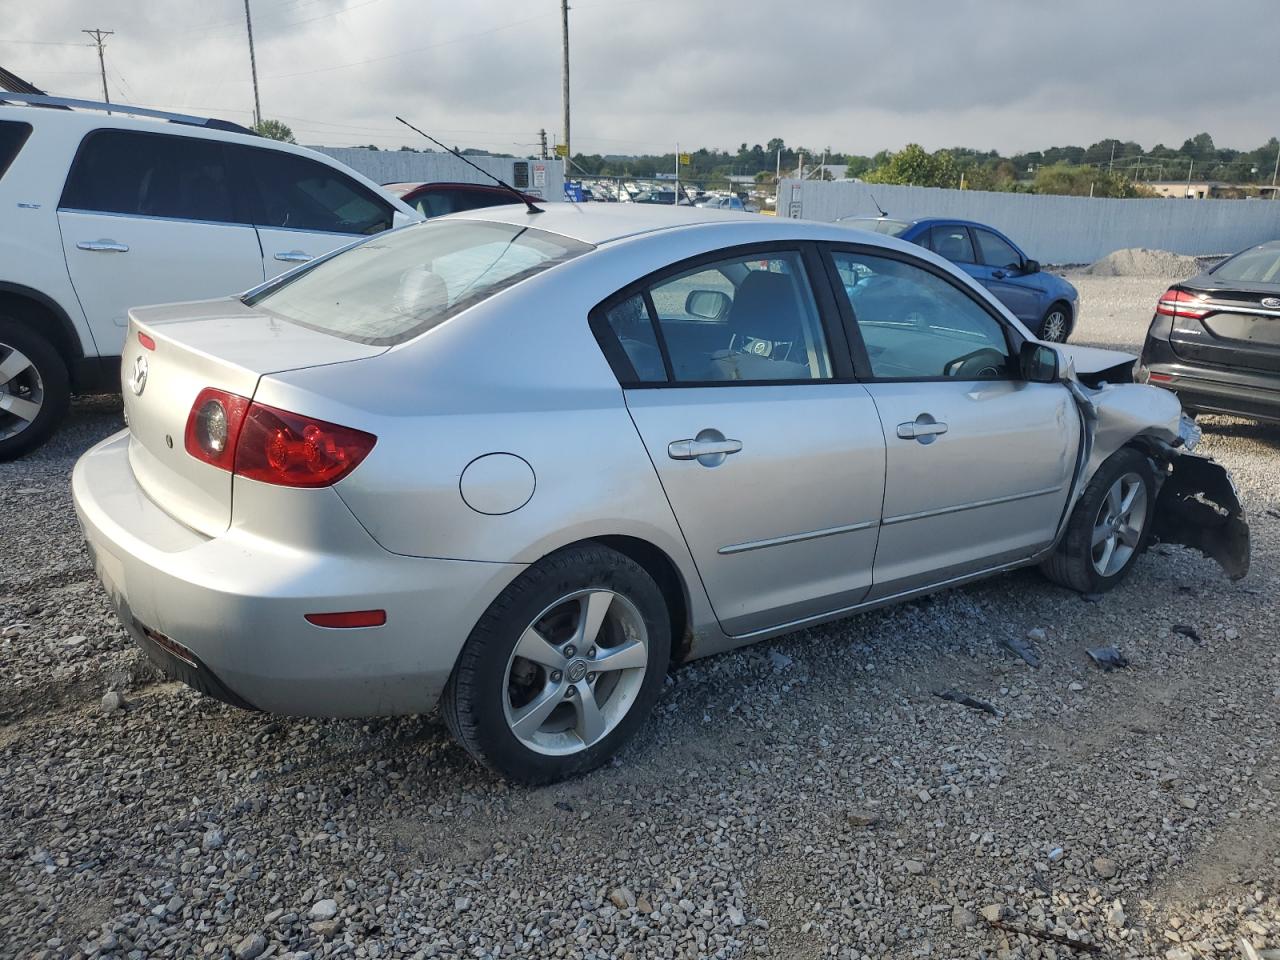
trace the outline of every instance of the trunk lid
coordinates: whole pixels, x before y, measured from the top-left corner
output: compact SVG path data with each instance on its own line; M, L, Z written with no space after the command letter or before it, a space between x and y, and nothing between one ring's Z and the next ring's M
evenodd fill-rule
M130 436L130 462L137 481L148 497L181 523L212 537L226 530L231 520L232 474L192 457L185 449L185 428L194 400L203 388L212 387L252 399L261 376L284 371L363 359L384 353L387 347L359 344L258 313L235 298L133 309L122 357L122 392ZM154 342L154 350L142 344L140 333Z
M1201 318L1175 317L1170 334L1170 342L1175 354L1188 362L1270 373L1280 372L1280 308L1267 304L1280 298L1280 288L1276 284L1240 282L1227 287L1218 287L1209 282L1183 284L1191 292L1205 295L1206 299L1196 306L1211 311Z

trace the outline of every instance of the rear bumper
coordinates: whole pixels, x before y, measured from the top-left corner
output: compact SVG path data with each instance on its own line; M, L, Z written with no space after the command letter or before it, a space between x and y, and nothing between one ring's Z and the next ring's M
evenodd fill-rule
M226 533L210 539L179 524L145 495L129 468L127 431L105 440L85 454L76 465L71 482L76 509L100 577L130 634L163 669L199 690L234 704L294 716L373 716L423 712L433 706L472 627L495 596L524 568L520 565L402 557L385 551L368 536L333 492L334 517L344 548L340 554L281 544L245 532L234 524ZM388 618L382 627L331 630L305 621L306 613L383 608Z
M1280 376L1188 364L1174 354L1168 342L1149 339L1144 348L1138 372L1138 379L1175 392L1185 409L1191 412L1219 413L1271 421L1280 421ZM1169 377L1169 381L1153 381L1148 378L1153 373Z

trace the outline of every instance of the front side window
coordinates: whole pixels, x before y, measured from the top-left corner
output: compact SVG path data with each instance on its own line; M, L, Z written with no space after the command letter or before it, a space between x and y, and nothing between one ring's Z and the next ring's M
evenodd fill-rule
M360 184L331 167L308 158L277 150L237 147L237 155L246 166L250 182L253 186L259 210L255 220L259 226L360 235L374 234L391 228L393 212L391 207Z
M350 340L388 346L412 338L518 282L591 250L592 246L559 235L530 228L490 222L445 220L427 222L363 242L297 273L279 285L271 286L245 302L274 316Z
M213 140L122 130L97 130L86 136L71 168L59 206L64 209L215 222L245 222L236 215L235 193L229 177L223 143Z
M977 262L968 230L965 226L934 226L930 232L930 249L947 260L958 263L973 263Z
M997 235L987 230L975 229L984 264L996 268L1005 268L1020 269L1023 262L1021 254L1009 243Z
M30 124L14 121L0 121L0 177L3 177L30 135L32 128Z
M849 252L834 252L834 261L868 355L873 377L884 379L924 379L944 377L966 380L1008 379L1011 368L1009 347L1001 324L961 290L942 278L918 266L895 259Z
M829 379L832 375L830 353L800 253L787 251L734 257L667 276L607 310L608 323L642 382L666 380L661 362L665 350L671 380L677 383L761 383ZM655 330L662 344L647 340Z

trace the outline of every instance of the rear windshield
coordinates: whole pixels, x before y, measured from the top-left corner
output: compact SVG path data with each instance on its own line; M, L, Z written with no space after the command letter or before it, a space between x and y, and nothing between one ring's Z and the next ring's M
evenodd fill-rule
M536 229L495 222L447 220L419 224L369 239L246 300L251 305L286 320L350 340L377 345L390 345L410 339L520 281L593 249L590 245Z
M898 237L911 225L907 222L884 218L845 218L838 221L841 225L857 228L884 235Z
M0 121L0 178L4 175L31 133L32 128L30 124L14 121Z
M1215 279L1245 282L1280 283L1280 245L1265 244L1245 251L1225 261L1211 272Z

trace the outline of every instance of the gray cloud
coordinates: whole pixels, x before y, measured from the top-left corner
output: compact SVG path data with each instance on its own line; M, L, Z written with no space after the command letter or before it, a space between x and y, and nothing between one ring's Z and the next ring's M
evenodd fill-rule
M572 9L574 149L601 153L669 150L674 142L731 148L781 135L790 143L868 153L914 140L932 148L961 144L1007 151L1120 137L1175 145L1205 129L1222 145L1252 148L1278 132L1280 111L1271 41L1274 0L1130 0L951 0L810 0L800 5L761 0L689 3L678 0L576 0ZM263 113L289 122L303 143L392 145L415 142L391 117L401 112L448 141L507 151L529 151L541 126L554 136L560 125L559 3L555 0L252 0ZM168 0L164 3L106 5L90 0L5 1L6 30L0 40L0 64L55 92L99 97L96 57L80 28L115 29L106 49L112 98L249 120L252 102L241 0Z

